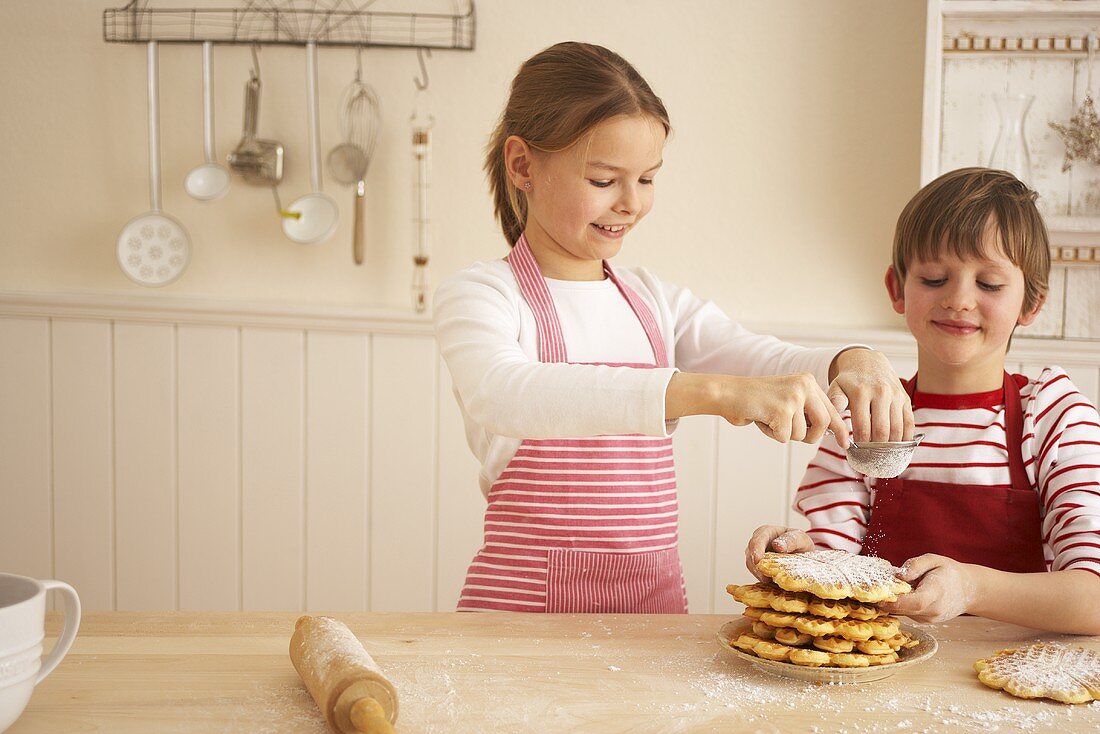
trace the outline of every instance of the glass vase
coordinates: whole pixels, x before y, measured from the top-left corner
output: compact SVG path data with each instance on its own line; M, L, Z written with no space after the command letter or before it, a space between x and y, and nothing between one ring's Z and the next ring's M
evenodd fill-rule
M999 126L997 136L988 163L990 168L1008 171L1030 186L1031 174L1031 162L1024 131L1026 117L1035 95L1025 94L1007 94L994 97L999 116Z

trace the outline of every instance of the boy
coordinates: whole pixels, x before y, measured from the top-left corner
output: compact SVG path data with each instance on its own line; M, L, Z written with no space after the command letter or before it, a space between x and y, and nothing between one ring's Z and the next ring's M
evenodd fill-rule
M940 622L965 613L1062 633L1100 634L1100 481L1100 416L1059 367L1047 367L1036 380L1004 372L1004 360L1015 326L1033 323L1045 299L1050 265L1047 233L1034 203L1036 195L1008 172L968 167L945 174L922 189L902 211L895 234L893 260L885 279L892 306L904 318L918 345L918 373L905 384L912 401L917 431L927 434L908 468L895 480L873 480L852 470L835 441L827 438L808 467L793 506L812 524L808 532L766 525L755 532L746 552L750 571L766 548L792 553L822 547L880 556L904 568L900 576L915 585L914 592L884 607L922 622Z

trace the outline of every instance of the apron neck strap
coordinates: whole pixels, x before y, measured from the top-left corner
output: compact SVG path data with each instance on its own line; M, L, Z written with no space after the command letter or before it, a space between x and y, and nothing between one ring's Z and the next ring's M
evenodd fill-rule
M656 367L663 368L670 366L663 337L658 324L651 310L636 292L620 280L606 259L603 263L603 270L616 286L630 306L643 327L652 350Z
M524 298L533 311L537 327L539 358L539 362L568 362L568 356L559 318L551 295L527 241L525 235L521 235L507 258Z
M534 313L538 336L539 362L568 362L568 356L558 314L548 287L530 247L525 235L521 235L510 253L508 260L524 298ZM651 310L635 291L620 280L606 260L602 262L604 272L615 285L641 323L651 347L657 367L668 367L669 363L663 338L656 320Z
M1011 374L1005 372L1003 383L1005 406L1006 440L1012 485L1016 489L1031 489L1024 466L1022 454L1023 418L1019 387Z

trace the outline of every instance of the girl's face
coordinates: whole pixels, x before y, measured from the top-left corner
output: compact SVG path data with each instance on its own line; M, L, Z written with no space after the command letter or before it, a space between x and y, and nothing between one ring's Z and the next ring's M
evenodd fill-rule
M661 164L666 135L662 125L648 116L620 116L604 122L568 149L558 152L532 152L529 168L531 187L524 191L528 199L527 238L547 276L568 279L603 278L601 261L617 255L627 234L651 210L654 198L654 177Z
M961 259L947 252L930 261L915 261L910 264L904 283L900 285L891 266L887 274L887 284L895 311L904 315L908 327L918 343L922 391L938 392L952 386L974 392L999 387L1008 343L1015 327L1033 322L1040 307L1023 312L1024 273L1000 251L998 230L992 225L987 231L982 258Z

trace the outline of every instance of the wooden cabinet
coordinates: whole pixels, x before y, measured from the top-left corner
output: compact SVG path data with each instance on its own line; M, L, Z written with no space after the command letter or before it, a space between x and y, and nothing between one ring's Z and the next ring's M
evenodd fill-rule
M1093 99L1100 99L1100 2L1092 0L928 0L921 173L922 186L944 172L967 166L988 165L1001 120L994 101L998 95L1023 94L1035 96L1025 120L1025 137L1031 160L1030 186L1040 194L1039 205L1051 234L1053 268L1049 302L1039 322L1020 333L1041 336L1100 339L1100 319L1089 315L1100 313L1100 166L1076 160L1068 171L1062 171L1065 147L1050 122L1066 122L1081 105L1090 83Z

